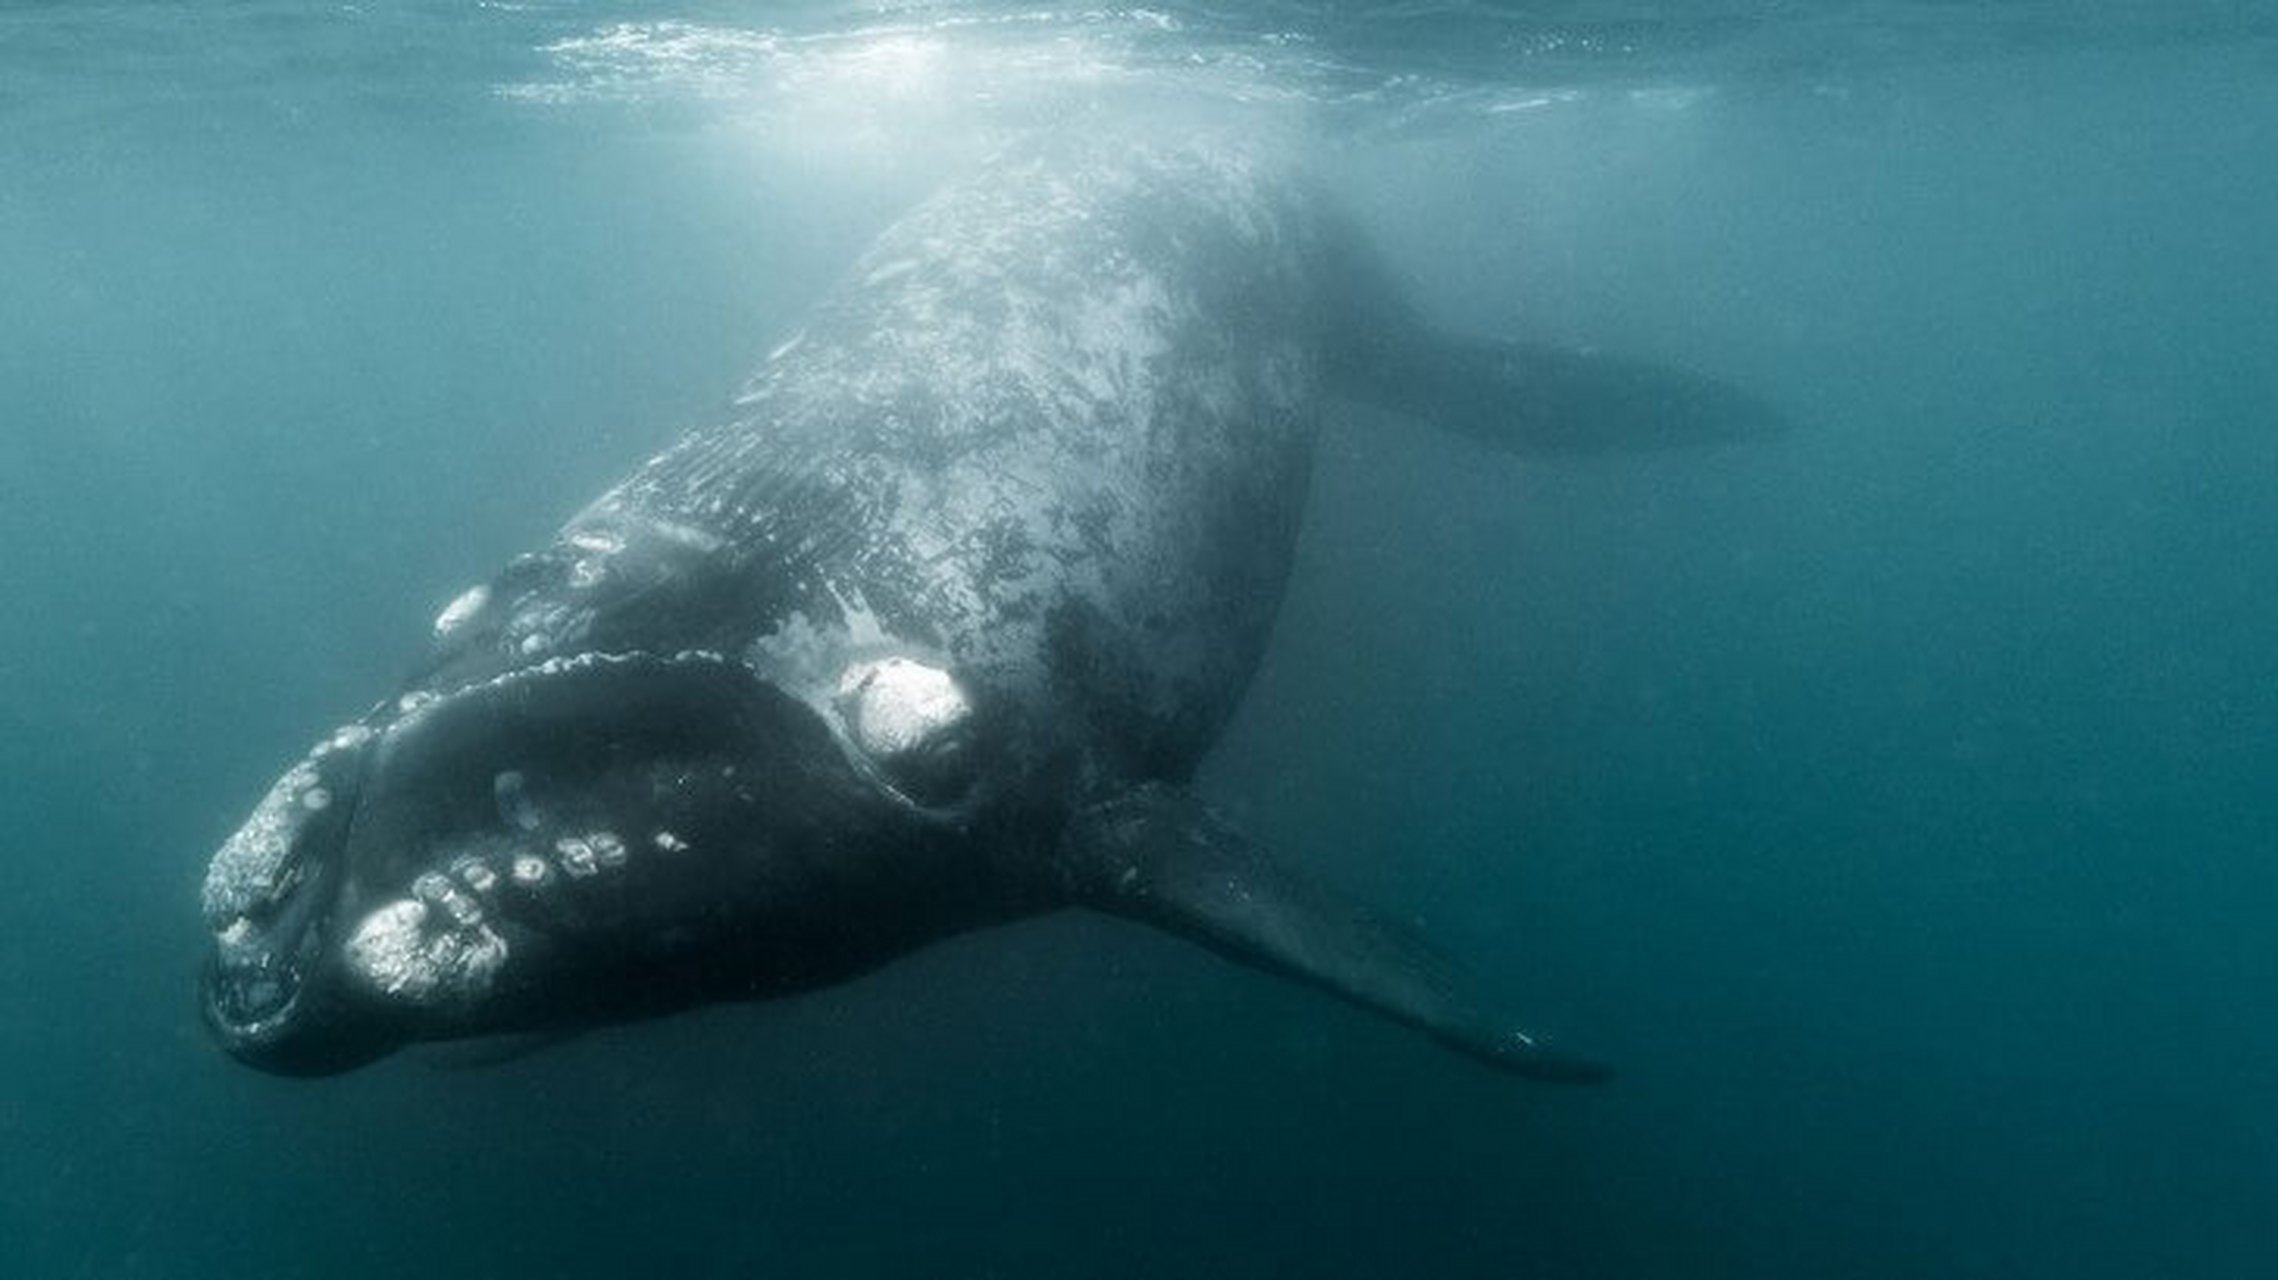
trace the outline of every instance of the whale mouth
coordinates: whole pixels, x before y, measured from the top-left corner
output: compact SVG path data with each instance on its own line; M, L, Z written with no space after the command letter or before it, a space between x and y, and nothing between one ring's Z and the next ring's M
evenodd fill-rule
M346 873L346 848L376 733L361 724L343 728L321 742L278 781L247 821L215 854L204 888L204 909L212 942L200 979L199 1008L209 1030L232 1056L264 1070L285 1075L326 1075L368 1062L386 1051L366 1037L343 1037L334 1033L348 1016L326 978L325 961L333 909Z
M233 1040L255 1043L273 1038L300 1007L318 940L312 922L298 921L281 930L264 930L249 917L237 919L216 935L203 992L208 1020ZM301 915L314 914L305 902L294 910Z
M682 873L748 836L754 793L782 794L766 763L830 750L827 730L811 710L734 660L701 650L662 655L639 652L564 656L445 690L413 689L329 737L291 767L213 858L203 896L210 946L200 983L201 1017L222 1048L246 1065L281 1075L323 1075L353 1069L411 1043L546 1017L550 1002L641 944L638 934L668 915L704 920L702 878Z
M324 887L311 885L293 892L273 919L237 918L217 932L201 975L199 1004L206 1026L231 1056L270 1073L297 1076L334 1074L382 1057L392 1047L371 1027L361 1034L348 1034L364 1019L334 991L324 963L329 929L327 914L330 898Z
M268 938L249 921L240 920L217 935L201 978L201 1008L206 1024L232 1055L267 1067L284 1053L309 1020L303 1015L310 1002L309 977L318 946L315 929L305 928L296 940Z
M334 1003L305 965L307 956L281 962L272 954L255 961L218 946L202 974L200 1005L207 1027L228 1054L242 1063L273 1075L311 1077L338 1074L380 1059L398 1048L398 1040Z
M202 908L213 942L200 981L200 1010L209 1028L234 1057L292 1073L302 1029L311 1024L329 911L343 872L337 851L344 846L377 732L362 723L345 726L324 738L281 776L243 824L215 852L204 883Z

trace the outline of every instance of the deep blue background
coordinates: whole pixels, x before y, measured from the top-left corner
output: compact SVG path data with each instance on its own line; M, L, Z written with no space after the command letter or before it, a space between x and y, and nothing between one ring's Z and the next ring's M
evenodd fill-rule
M313 1086L254 1077L206 1045L191 1003L203 861L285 762L400 676L435 609L727 396L744 368L894 213L1021 112L1116 109L1027 65L1012 106L864 93L853 113L815 81L755 99L684 92L626 103L494 94L559 72L534 47L598 23L558 9L502 36L499 15L407 5L365 38L270 7L211 29L126 5L0 23L0 450L0 1271L10 1276L693 1274L2249 1277L2278 1274L2278 657L2278 61L2250 30L2171 46L2154 27L1873 58L1871 31L1795 18L1701 54L1706 25L1669 22L1667 64L1558 66L1571 96L1481 78L1475 30L1451 15L1390 56L1463 69L1470 96L1328 96L1317 165L1439 317L1475 330L1556 338L1711 368L1779 401L1803 426L1754 448L1561 463L1498 458L1393 415L1340 414L1276 649L1205 787L1262 840L1431 925L1545 1027L1620 1063L1619 1083L1584 1093L1513 1084L1366 1019L1118 925L1069 917L960 941L865 982L799 1001L603 1033L488 1071L411 1058Z

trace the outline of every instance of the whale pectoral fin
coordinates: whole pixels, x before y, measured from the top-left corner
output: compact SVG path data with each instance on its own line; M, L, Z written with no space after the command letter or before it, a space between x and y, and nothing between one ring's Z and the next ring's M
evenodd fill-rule
M1472 340L1443 336L1417 324L1361 339L1346 353L1340 387L1359 400L1414 415L1497 448L1532 454L1583 454L1715 444L1778 435L1790 422L1770 403L1729 383L1688 369L1548 344Z
M1480 1014L1466 998L1454 966L1416 934L1280 866L1198 801L1172 788L1149 786L1087 809L1073 821L1063 839L1063 857L1078 902L1175 933L1240 963L1316 986L1363 1008L1422 1031L1449 1048L1515 1074L1550 1081L1593 1082L1611 1075L1607 1067L1548 1047L1523 1031Z

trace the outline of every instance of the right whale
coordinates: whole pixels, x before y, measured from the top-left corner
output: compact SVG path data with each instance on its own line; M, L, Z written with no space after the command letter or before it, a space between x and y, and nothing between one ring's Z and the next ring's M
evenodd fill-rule
M1244 837L1185 788L1252 676L1288 576L1325 396L1368 400L1513 451L1581 451L1735 439L1775 429L1779 417L1754 398L1700 375L1545 346L1455 338L1421 320L1319 195L1257 151L1215 142L1061 138L1019 145L892 226L749 381L725 419L670 446L437 619L435 645L403 687L295 762L212 859L202 902L213 940L200 1003L222 1046L250 1065L295 1075L343 1071L416 1041L577 1028L841 982L940 937L1074 905L1161 927L1247 965L1311 984L1498 1068L1548 1080L1598 1080L1604 1067L1541 1042L1474 997L1457 969L1398 921L1372 913Z

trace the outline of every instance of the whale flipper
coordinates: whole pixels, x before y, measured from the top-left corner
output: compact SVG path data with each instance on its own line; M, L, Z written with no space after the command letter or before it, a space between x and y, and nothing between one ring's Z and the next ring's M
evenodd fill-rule
M1164 929L1240 963L1302 982L1425 1033L1449 1048L1521 1076L1559 1082L1596 1082L1612 1074L1603 1064L1550 1048L1521 1030L1480 1013L1463 993L1460 973L1435 948L1411 931L1278 864L1199 801L1174 788L1150 784L1082 811L1062 837L1062 865L1076 899L1088 907Z

